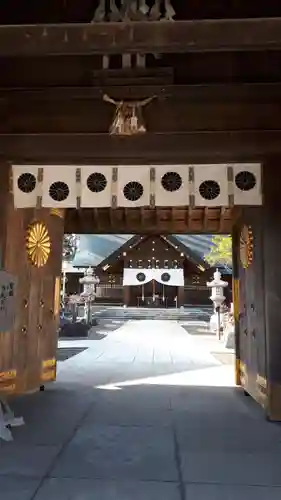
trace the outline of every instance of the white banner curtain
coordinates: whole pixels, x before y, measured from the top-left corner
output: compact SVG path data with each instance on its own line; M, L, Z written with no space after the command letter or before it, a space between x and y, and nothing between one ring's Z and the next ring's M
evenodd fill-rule
M154 280L164 285L169 286L184 286L184 273L183 269L150 269L128 268L124 268L123 279L123 286L135 286L144 285L150 281Z

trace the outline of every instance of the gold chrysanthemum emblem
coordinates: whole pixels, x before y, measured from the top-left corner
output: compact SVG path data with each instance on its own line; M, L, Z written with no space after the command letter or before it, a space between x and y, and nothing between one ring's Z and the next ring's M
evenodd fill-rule
M26 242L26 248L28 256L32 264L37 267L43 267L47 262L50 253L51 245L50 237L47 229L45 225L41 222L35 222L29 226L27 231Z

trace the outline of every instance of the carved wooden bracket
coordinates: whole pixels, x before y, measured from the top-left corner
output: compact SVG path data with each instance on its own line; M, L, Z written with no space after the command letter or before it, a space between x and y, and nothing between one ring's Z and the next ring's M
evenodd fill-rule
M172 0L154 0L154 4L151 8L147 6L146 0L121 0L121 6L119 9L116 4L116 0L100 0L99 4L95 12L92 22L107 22L105 21L114 22L138 21L149 20L156 21L162 19L172 21L176 14L176 13L172 5Z

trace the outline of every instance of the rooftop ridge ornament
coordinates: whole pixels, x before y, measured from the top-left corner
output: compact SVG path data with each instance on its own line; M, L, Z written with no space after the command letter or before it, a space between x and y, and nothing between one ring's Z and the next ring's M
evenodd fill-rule
M172 21L176 14L176 13L172 5L172 0L154 0L154 4L151 8L147 5L146 0L121 0L121 5L119 9L116 4L116 0L100 0L91 23L102 22L117 22L119 21L124 22L148 20L156 21L164 19L162 20Z
M176 14L175 10L172 5L171 0L155 0L155 2L149 13L149 18L154 21L161 19L167 20L172 22ZM164 14L162 18L161 11L161 4L163 5L164 9Z
M114 119L110 127L109 132L112 135L117 135L130 136L145 133L147 130L144 121L142 113L142 108L150 103L154 99L158 96L153 96L143 100L137 101L116 101L105 94L102 99L107 102L116 106L116 111Z

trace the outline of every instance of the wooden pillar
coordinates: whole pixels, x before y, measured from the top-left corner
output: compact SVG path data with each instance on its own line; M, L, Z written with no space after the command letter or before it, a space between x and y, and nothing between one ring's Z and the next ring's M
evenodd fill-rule
M239 282L239 232L239 225L241 228L241 222L238 226L238 224L233 228L232 235L232 264L233 262L232 271L232 275L233 281L232 286L232 290L234 314L235 338L235 357L236 361L235 366L235 380L237 385L241 385L240 366L240 339L239 316L239 291L240 287Z
M266 409L268 402L267 396L263 387L266 371L266 342L264 300L264 282L263 219L265 207L251 207L243 209L241 216L233 233L234 257L234 302L236 321L235 330L236 336L236 353L237 357L236 372L236 382L241 383L246 393L250 395Z
M123 286L123 297L124 305L128 307L130 303L130 286Z
M2 394L6 395L15 391L15 384L16 376L14 358L14 344L16 339L11 331L0 331L0 398ZM1 208L0 213L0 265L1 269L4 269L5 249L6 245L7 227L8 205L10 196L9 192L10 178L10 173L9 166L3 162L0 162L0 204Z
M279 184L276 180L281 160L273 163L265 163L263 170L263 190L264 198L262 207L250 208L245 208L234 230L234 302L236 322L236 333L237 373L237 380L252 397L262 405L268 418L277 421L281 421L281 323L281 268L280 264L281 246L281 201Z
M0 352L3 348L10 362L4 364L0 357L0 371L11 370L16 373L14 388L12 392L21 393L37 389L46 382L55 379L56 373L56 361L57 335L60 299L60 286L62 247L64 224L62 214L57 211L53 215L49 209L24 209L14 210L13 205L12 194L6 198L7 204L7 211L5 215L5 240L3 250L3 263L6 270L17 277L15 316L13 331L0 335ZM10 339L3 344L3 335ZM36 262L37 257L41 259L39 268ZM32 248L28 251L28 242Z
M185 295L184 286L179 286L178 289L178 307L180 307L184 306L185 299Z
M281 250L281 208L280 185L278 181L279 171L281 164L281 159L265 165L263 182L264 184L264 206L263 229L264 271L264 292L265 322L266 340L265 344L266 360L266 374L260 382L263 386L263 390L267 395L268 401L266 407L268 418L272 420L281 421L281 266L280 262Z

